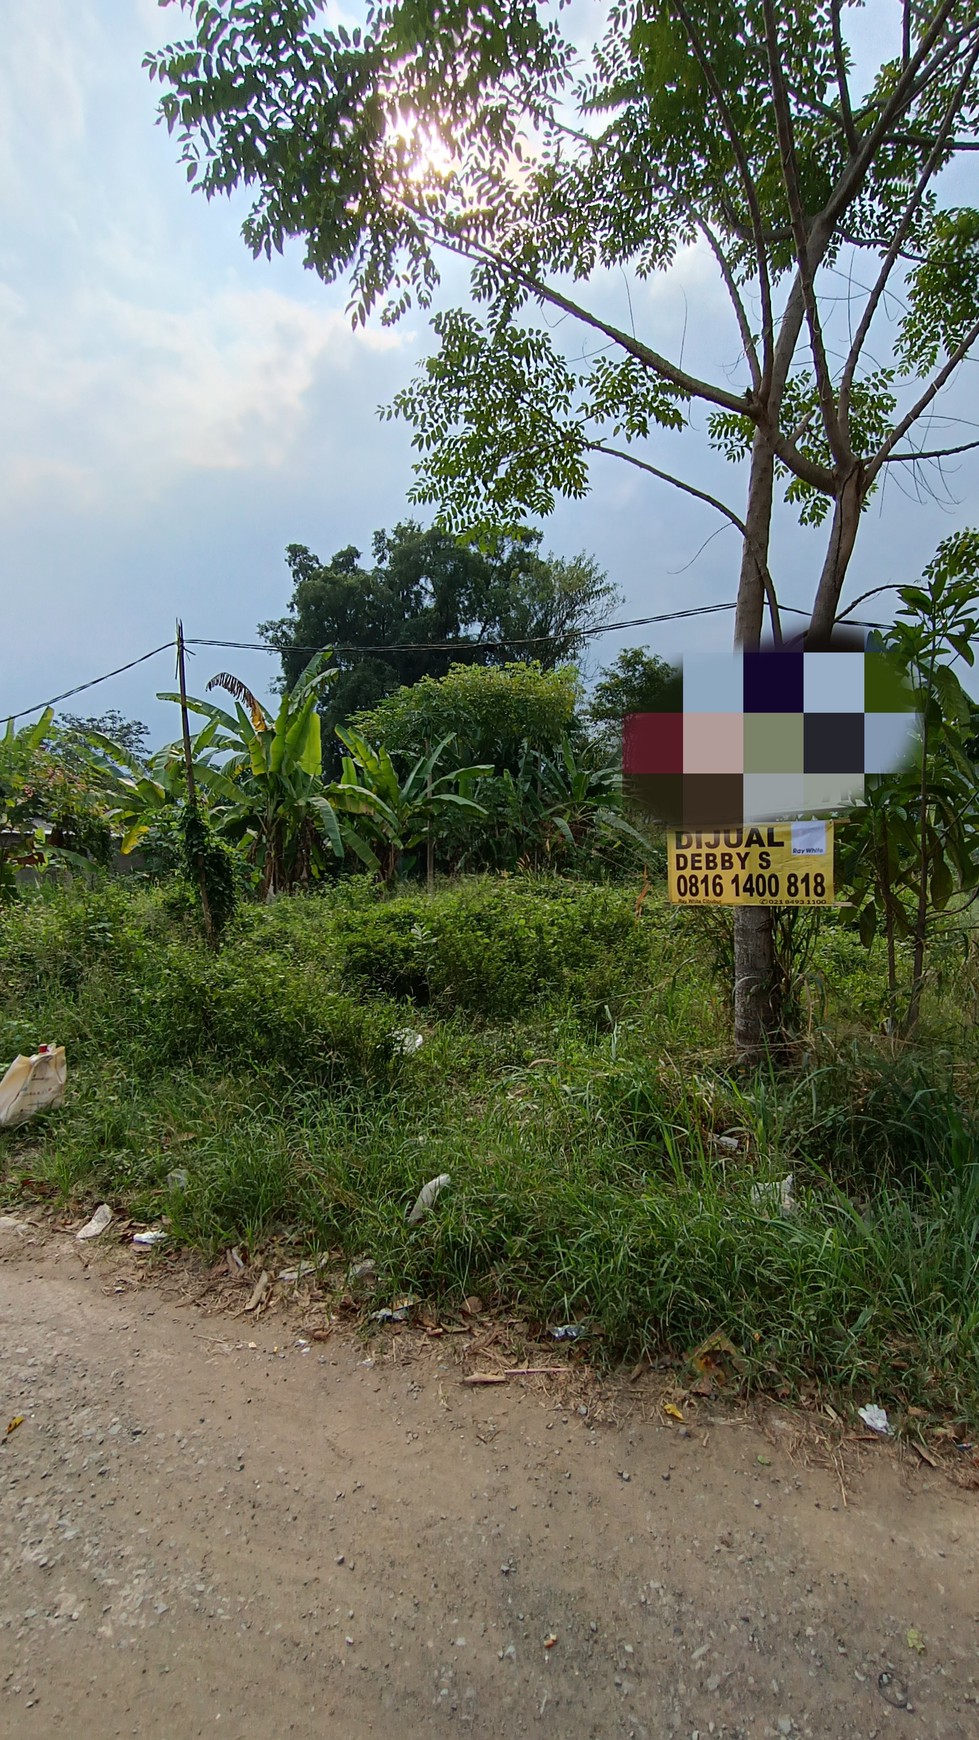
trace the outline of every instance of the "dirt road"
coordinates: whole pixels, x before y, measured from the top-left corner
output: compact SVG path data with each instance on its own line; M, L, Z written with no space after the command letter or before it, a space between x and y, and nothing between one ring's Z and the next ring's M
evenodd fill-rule
M86 1272L65 1241L0 1263L0 1408L25 1417L0 1448L0 1720L10 1736L237 1740L548 1736L561 1740L800 1736L847 1740L887 1735L972 1740L979 1734L979 1500L885 1448L868 1450L843 1499L836 1471L799 1462L787 1419L767 1430L703 1404L687 1437L657 1409L612 1426L526 1381L480 1390L461 1386L454 1342L402 1337L371 1354L355 1336L302 1347L286 1322L206 1318L149 1290L117 1292L96 1263Z

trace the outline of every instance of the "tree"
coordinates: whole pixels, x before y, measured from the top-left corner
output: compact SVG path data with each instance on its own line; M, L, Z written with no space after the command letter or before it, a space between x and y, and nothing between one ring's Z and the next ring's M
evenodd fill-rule
M547 850L553 860L567 850L573 863L580 865L590 857L593 866L611 867L616 855L620 864L628 847L628 862L632 868L649 860L649 841L634 828L623 812L621 756L605 762L594 745L586 745L584 753L579 755L568 738L563 739L557 754L538 756L540 774L539 797Z
M414 758L441 737L451 734L464 758L490 764L497 772L515 771L526 746L535 751L557 749L565 735L573 731L579 686L578 673L570 666L544 672L536 663L516 662L495 669L453 664L443 678L424 677L414 685L402 687L353 719L357 730L373 742L382 742L391 752Z
M430 743L452 740L458 758L484 764L462 770L467 782L461 789L479 804L479 826L472 827L471 812L443 809L432 837L441 858L457 870L513 870L519 864L554 867L567 864L605 873L623 863L627 851L649 847L622 815L621 754L608 758L586 740L575 710L581 683L573 666L545 672L535 665L515 662L498 669L455 665L440 680L426 677L391 694L352 722L365 739L383 746L382 753L407 762L427 756Z
M69 714L52 721L37 752L33 778L46 823L50 823L49 844L88 858L104 866L110 862L114 845L108 815L126 756L144 757L148 728L139 721L127 719L114 708L99 716L80 717Z
M623 649L613 664L600 671L585 712L597 744L612 758L622 759L622 723L627 714L651 711L667 711L683 704L673 699L677 686L677 669L664 659L641 648Z
M85 745L56 725L49 707L37 721L16 731L11 718L0 741L0 903L16 897L18 870L40 870L52 863L81 869L94 863L105 867L112 857L113 839L108 817L112 770Z
M127 856L139 847L144 851L149 842L153 854L172 867L178 857L175 839L181 804L186 796L186 772L181 744L166 745L144 759L122 742L97 731L93 720L87 728L86 741L100 754L105 775L105 798L107 814L119 836L119 851ZM214 735L213 721L195 741L197 754L202 756Z
M142 760L147 756L148 727L139 720L128 719L116 709L110 709L100 716L80 716L69 713L61 715L60 726L64 733L75 739L86 740L94 734L119 745L130 754Z
M841 852L841 879L852 901L861 938L868 946L879 930L886 944L890 1030L907 1037L917 1024L925 981L927 950L940 926L946 934L957 929L960 915L975 904L979 887L979 798L972 750L976 705L963 688L954 667L959 660L972 668L979 625L979 532L967 530L944 539L918 586L901 587L899 618L882 642L907 678L909 695L920 720L920 737L906 767L875 782L866 805L847 830ZM898 943L910 944L910 975L903 1010L899 1008Z
M908 0L881 19L882 61L858 87L843 0L620 0L611 6L602 38L583 52L554 13L520 0L395 0L370 8L366 30L320 29L313 0L179 0L194 17L196 37L147 59L190 176L209 196L247 185L255 198L242 232L256 255L303 237L307 264L327 280L350 278L354 322L432 305L443 256L468 261L476 309L440 309L432 321L439 348L392 408L413 422L419 459L415 499L436 504L446 525L508 524L588 491L591 463L609 456L697 497L738 529L741 551L735 635L743 646L758 643L766 605L779 638L777 590L768 564L777 485L806 523L826 528L822 559L813 575L809 647L828 643L865 507L891 466L916 468L952 449L921 444L915 431L979 339L979 211L951 203L949 170L979 144L979 18L972 0ZM729 304L740 369L698 372L611 313L610 274L667 274L690 245L713 263ZM745 1055L759 1050L776 1016L772 915L738 908L735 930L735 1039ZM708 436L744 473L737 509L660 464L661 431L690 429L706 407Z
M46 838L44 826L38 815L37 797L32 777L34 763L52 721L52 711L49 707L35 723L15 731L13 718L8 719L0 744L0 905L10 903L18 896L18 872L37 869L46 862Z
M526 654L550 670L581 652L588 630L605 620L618 594L592 559L584 554L570 560L540 555L541 533L534 530L496 539L491 549L480 550L441 531L405 522L373 536L374 567L360 567L360 553L351 545L323 564L305 546L289 545L287 558L294 582L288 617L260 625L260 634L281 651L285 684L293 683L314 647L334 646L338 676L321 703L326 765L335 772L340 761L333 729L397 688L446 675L451 663L498 666ZM438 643L454 642L449 651Z

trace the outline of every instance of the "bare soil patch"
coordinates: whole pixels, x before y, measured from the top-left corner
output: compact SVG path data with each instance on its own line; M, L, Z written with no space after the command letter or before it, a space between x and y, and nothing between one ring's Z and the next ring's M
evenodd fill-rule
M568 1740L799 1736L973 1740L979 1725L979 1500L922 1457L768 1404L751 1413L677 1390L669 1373L597 1378L576 1348L545 1348L523 1327L474 1312L468 1323L379 1326L369 1339L312 1289L273 1287L270 1306L244 1313L255 1282L184 1260L152 1265L122 1245L84 1252L68 1234L40 1228L5 1239L0 1264L0 1428L23 1415L0 1448L0 1701L10 1733L146 1739L403 1736L548 1734Z

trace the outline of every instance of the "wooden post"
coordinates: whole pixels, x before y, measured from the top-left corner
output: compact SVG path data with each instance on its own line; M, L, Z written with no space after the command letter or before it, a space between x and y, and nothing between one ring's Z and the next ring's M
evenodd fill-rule
M193 765L186 690L184 637L182 622L179 618L176 623L177 673L180 698L181 720L189 806L192 810L196 810L196 788Z
M186 690L185 661L185 649L182 622L179 618L176 625L177 671L187 786L188 810L191 817L198 819L197 798L192 753ZM215 934L207 887L206 869L203 858L198 850L194 854L206 939L210 947L215 947Z

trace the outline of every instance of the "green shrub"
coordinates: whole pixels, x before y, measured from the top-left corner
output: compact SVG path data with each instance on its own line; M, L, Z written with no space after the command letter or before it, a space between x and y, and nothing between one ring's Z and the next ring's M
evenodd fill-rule
M454 734L460 764L487 763L516 770L523 745L551 750L572 727L581 680L572 665L544 672L537 662L516 661L502 666L452 665L446 675L438 679L426 676L385 696L371 708L353 716L353 727L373 742L413 759L447 735Z
M26 901L5 916L0 934L3 981L0 997L0 1044L9 1056L53 1039L68 1047L71 1067L109 1057L125 1058L140 1078L192 1061L281 1071L296 1078L326 1083L386 1076L392 1054L390 1034L398 1013L380 1002L362 1003L340 990L320 925L321 949L304 949L294 913L282 918L265 913L267 928L293 933L291 948L262 948L255 919L233 930L218 956L205 949L194 918L179 921L169 909L169 891L116 887L94 894L75 888L58 897Z
M431 962L435 937L424 921L432 919L431 903L421 897L397 899L340 924L343 983L352 989L410 999L420 1005L429 1004L432 992Z
M432 898L400 898L339 924L343 950L342 978L347 987L402 997L446 1011L456 1009L489 1018L511 1019L539 1001L569 1001L587 1018L622 996L640 981L645 952L631 894L599 887L573 888L559 882L532 885L480 883Z

